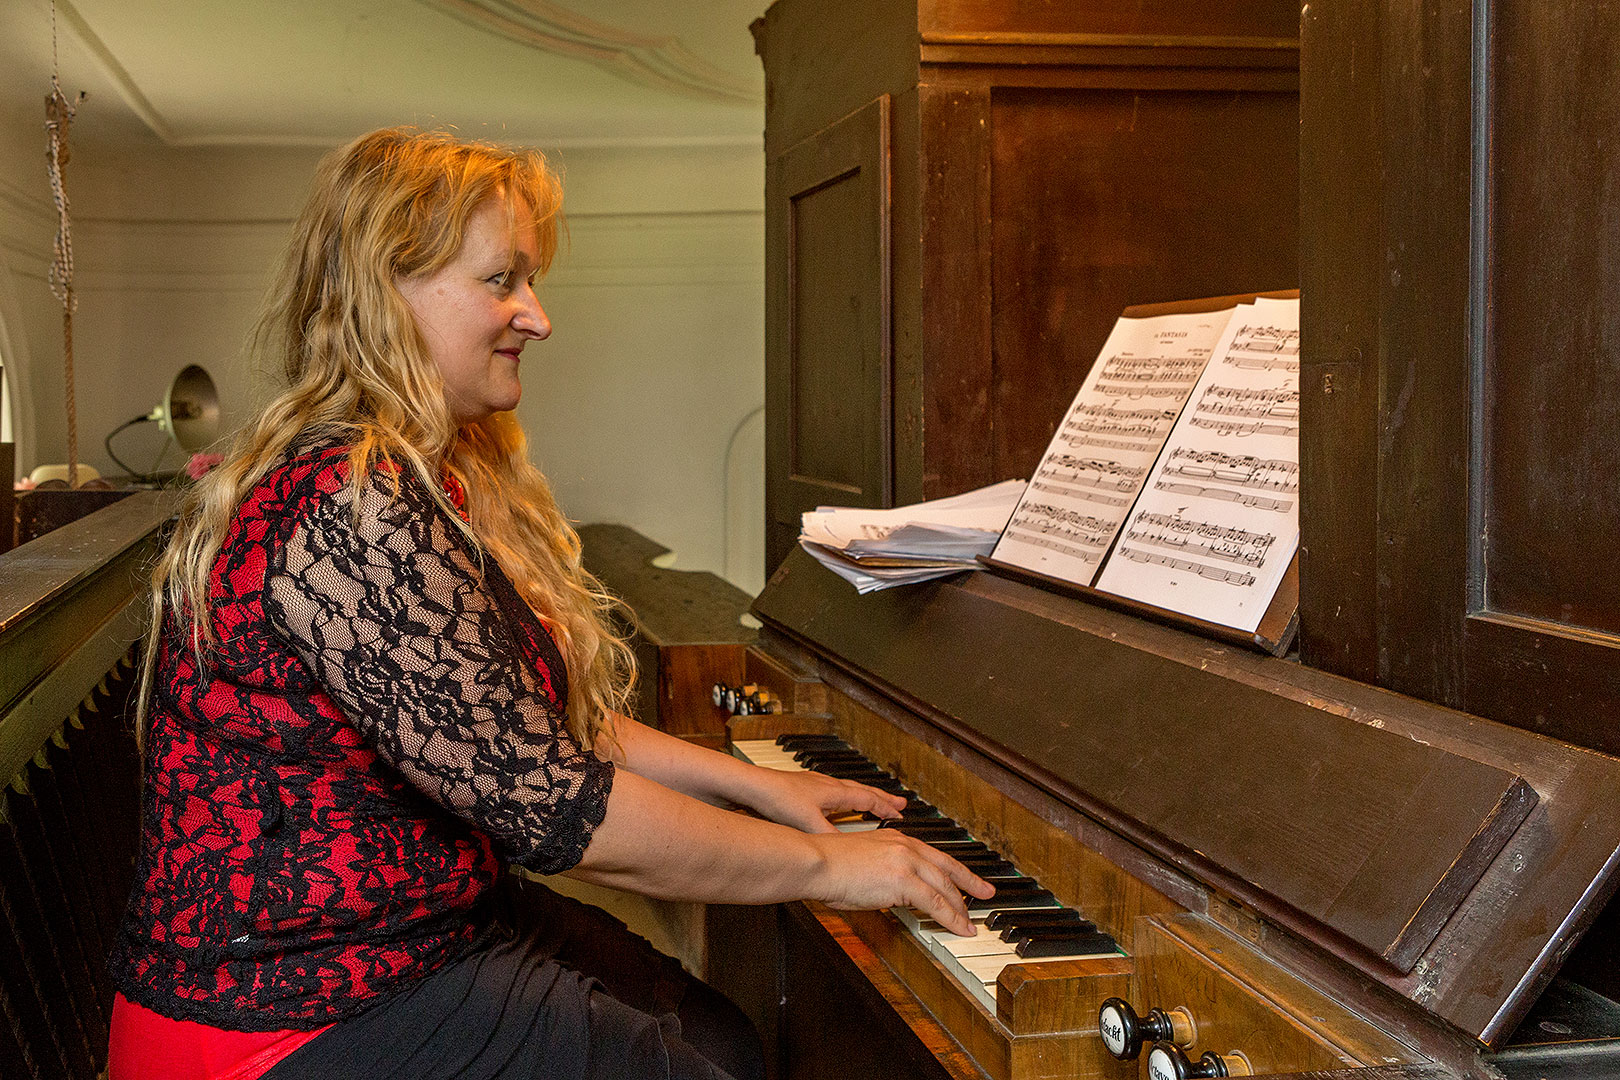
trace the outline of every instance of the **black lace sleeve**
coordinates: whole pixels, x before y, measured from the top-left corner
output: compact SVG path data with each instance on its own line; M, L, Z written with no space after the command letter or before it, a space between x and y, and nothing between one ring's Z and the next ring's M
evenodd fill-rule
M515 862L542 873L555 873L576 864L604 813L614 767L581 748L565 729L562 712L546 691L551 680L521 653L511 612L503 611L485 576L501 574L489 559L482 571L463 538L414 476L403 476L396 495L393 477L374 475L362 491L357 522L349 485L308 505L307 514L270 566L264 608L269 619L384 759L426 795L489 833Z

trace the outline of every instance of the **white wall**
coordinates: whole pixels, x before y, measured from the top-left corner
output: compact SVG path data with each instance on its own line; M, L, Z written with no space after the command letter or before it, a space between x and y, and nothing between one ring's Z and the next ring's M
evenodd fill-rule
M554 326L552 339L526 352L525 395L518 411L531 435L534 458L551 477L563 506L575 519L628 524L676 552L675 567L727 574L750 593L763 587L763 575L736 546L727 553L727 454L734 429L763 402L763 157L759 150L709 148L705 151L565 151L559 156L566 178L570 243L540 291ZM763 492L763 453L745 473ZM763 517L751 540L763 546ZM751 484L729 497L746 498Z
M6 395L12 411L12 430L20 461L33 462L39 434L38 401L49 403L46 437L54 447L63 445L64 390L61 374L61 308L50 293L47 277L55 231L55 217L46 180L43 123L27 123L24 118L43 111L10 107L0 109L0 361L5 364Z
M732 572L745 590L761 587L748 534L727 541L727 450L734 430L763 400L763 156L757 147L718 146L665 149L570 148L552 155L565 173L571 241L541 291L555 327L552 339L526 353L525 396L519 412L531 434L534 457L553 479L564 508L574 519L628 524L676 551L679 568ZM320 152L306 149L108 149L79 146L69 167L80 305L75 321L80 458L112 472L100 442L117 424L152 408L177 370L192 362L206 366L218 383L229 421L248 416L259 385L239 349ZM18 412L28 417L19 446L20 467L65 459L59 310L44 283L54 226L44 180L43 136L0 128L0 319L18 337L7 303L7 263L27 357L16 361ZM165 443L150 424L120 434L114 447L131 467L150 469ZM764 472L761 461L731 469L745 480L728 502L752 500Z

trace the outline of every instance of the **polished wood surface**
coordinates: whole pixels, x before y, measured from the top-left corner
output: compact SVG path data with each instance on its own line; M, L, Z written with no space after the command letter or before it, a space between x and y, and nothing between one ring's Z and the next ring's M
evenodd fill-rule
M1241 686L1213 684L1206 674L1169 659L1134 655L1097 636L948 587L863 596L835 588L830 574L796 553L779 571L755 608L776 624L808 628L817 647L876 677L899 696L920 701L1007 751L1026 775L1040 773L1085 800L1090 811L1148 825L1166 849L1192 852L1223 869L1258 904L1268 897L1325 925L1403 971L1410 969L1533 806L1537 796L1516 773ZM982 633L1018 643L1023 663L1040 656L1040 678L1021 682L984 651ZM943 672L977 670L977 677L941 678Z
M1118 995L1143 1006L1189 1004L1208 1019L1212 1039L1240 1032L1269 1071L1425 1060L1424 1054L1383 1033L1361 1013L1282 970L1261 948L1216 925L1214 914L1188 915L1187 908L1217 910L1207 895L1164 862L1123 851L1115 837L1020 784L1016 776L911 714L829 669L828 714L735 718L730 724L735 738L768 738L787 731L835 732L1010 858L1123 942L1129 957L1034 964L1007 969L995 987L996 1009L988 1012L888 913L818 913L847 947L881 961L880 977L870 980L897 1015L938 1024L987 1076L1000 1080L1034 1077L1126 1078L1138 1075L1140 1064L1118 1062L1106 1054L1096 1031L1097 1009L1105 998ZM810 1023L825 1011L846 1009L854 988L820 987L785 993L781 1024ZM827 1054L801 1045L784 1061L785 1076L826 1074L798 1071L795 1054ZM791 646L771 637L756 652L797 659ZM1246 1047L1220 1044L1222 1052Z
M0 442L0 555L16 544L16 508L15 491L12 479L15 474L15 444L7 442Z
M1063 5L778 0L754 28L767 80L767 367L767 458L767 562L775 566L795 541L799 514L840 489L857 506L875 497L883 468L884 506L951 494L1029 472L1119 311L1128 304L1295 285L1297 273L1297 48L1283 4L1217 6L1193 12L1118 3ZM832 172L802 169L875 108L886 109L887 183L845 206L856 188L842 189L839 219L822 225L840 258L795 255L809 192L833 200ZM869 291L879 284L888 291L892 374L875 388ZM805 425L796 399L811 407L828 388L842 389L851 412L823 426ZM845 329L835 332L804 316L842 299ZM865 238L870 222L887 219L888 242L878 250ZM847 153L841 177L866 177L873 168ZM891 395L872 410L876 388Z
M91 1080L105 1065L112 992L105 959L130 886L138 826L139 766L132 736L136 641L142 630L144 571L172 502L145 492L0 555L0 775L0 1075Z
M1189 5L1172 0L1153 0L1141 3L1121 3L1116 0L1071 0L1057 5L1046 0L1001 0L992 4L982 0L926 0L919 4L919 21L926 39L938 33L1034 35L1072 33L1079 24L1089 33L1150 36L1157 38L1227 34L1240 25L1247 34L1293 40L1298 31L1298 7L1293 3L1268 0L1258 3L1241 0L1225 0Z
M1364 1063L1400 1064L1416 1060L1415 1052L1364 1021L1350 1009L1279 968L1244 941L1197 915L1181 915L1165 919L1147 919L1138 924L1133 942L1140 979L1140 1002L1164 1008L1185 1008L1195 1020L1198 1046L1219 1052L1243 1051L1260 1075L1310 1068L1333 1069Z
M1600 268L1615 151L1611 137L1620 97L1608 84L1593 87L1582 73L1620 48L1620 29L1587 5L1516 11L1392 0L1352 0L1304 9L1303 44L1307 81L1302 118L1304 216L1302 426L1302 657L1314 665L1611 753L1620 751L1612 704L1620 690L1620 601L1606 553L1620 504L1620 478L1613 468L1614 384L1620 377L1614 285Z
M893 502L889 398L893 379L888 247L890 235L889 99L884 95L795 146L768 164L767 184L776 196L768 202L767 261L784 271L769 280L771 308L785 316L767 322L766 375L768 416L767 456L784 467L766 475L768 520L791 523L796 533L799 512L822 504L880 507Z
M579 528L584 565L634 613L634 625L625 627L638 662L635 708L636 720L712 748L724 747L726 714L712 703L711 690L716 682L735 686L743 681L744 650L757 634L741 622L749 601L747 594L714 574L659 567L655 562L669 550L623 525L587 524Z
M960 766L982 758L996 762L994 785L1029 806L1054 798L1075 812L1066 828L1134 877L1159 883L1165 865L1235 902L1254 925L1252 939L1270 954L1313 967L1317 983L1379 1009L1370 983L1492 1044L1503 1042L1616 886L1609 866L1620 844L1620 810L1611 797L1620 780L1620 762L1274 659L1238 653L1171 630L986 575L861 597L812 564L789 560L755 608L823 657L828 681L864 705L927 718L902 728L924 744L955 747L946 754ZM1519 776L1539 799L1407 974L1351 945L1341 931L1232 870L1252 858L1270 859L1281 881L1333 860L1332 837L1353 835L1367 808L1384 815L1422 789L1398 782L1385 766L1386 750L1410 753L1403 743ZM1203 727L1183 749L1188 769L1205 752L1240 769L1273 768L1284 793L1322 782L1346 801L1308 812L1323 835L1296 831L1281 812L1264 828L1247 810L1207 806L1210 829L1223 822L1234 831L1197 851L1167 841L1166 823L1180 821L1201 795L1170 784L1168 795L1150 793L1178 744L1168 735ZM1268 744L1243 739L1267 718L1293 717L1288 734ZM1399 892L1411 888L1392 833L1386 886ZM1170 888L1175 903L1225 920L1220 904ZM1251 788L1227 792L1232 800L1264 807L1277 794ZM1432 839L1412 817L1411 851L1414 870ZM1141 724L1135 740L1108 746L1120 716ZM1137 818L1119 809L1153 799L1155 817ZM1404 1038L1421 1036L1402 1022L1399 1007L1389 1016ZM1129 842L1112 845L1085 821ZM1447 804L1446 792L1410 803ZM1087 752L1120 767L1101 771ZM1337 729L1346 741L1317 744ZM1310 779L1285 779L1290 766ZM1235 763L1243 744L1252 760Z
M1291 287L1296 283L1297 217L1291 213L1297 180L1297 94L1292 91L1127 88L995 88L989 93L991 265L990 459L984 481L1031 476L1081 381L1126 304Z

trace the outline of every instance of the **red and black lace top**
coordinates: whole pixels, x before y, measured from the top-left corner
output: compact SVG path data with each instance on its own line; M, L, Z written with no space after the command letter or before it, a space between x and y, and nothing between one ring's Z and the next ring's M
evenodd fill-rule
M212 571L209 615L217 640L200 671L171 613L162 639L150 717L141 843L134 890L111 957L116 986L128 999L166 1016L246 1031L317 1027L350 1014L466 952L484 923L482 903L506 859L545 874L573 867L605 813L613 766L581 748L565 729L566 669L553 640L491 557L480 558L412 472L378 472L360 489L358 518L343 446L299 452L269 472L245 497Z

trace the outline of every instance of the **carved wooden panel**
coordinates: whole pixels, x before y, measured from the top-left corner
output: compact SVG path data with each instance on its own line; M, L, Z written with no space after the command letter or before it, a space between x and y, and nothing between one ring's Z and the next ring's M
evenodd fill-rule
M1620 27L1589 5L1562 3L1529 9L1357 0L1343 5L1310 5L1304 21L1307 83L1303 109L1305 209L1302 405L1302 655L1309 663L1611 753L1620 752L1620 592L1609 551L1620 532L1620 474L1612 467L1620 403L1620 275L1615 275L1613 174L1620 160L1611 135L1620 119L1620 90L1586 74L1620 56Z
M992 358L990 480L1029 476L1122 309L1128 305L1294 287L1297 283L1297 110L1295 94L1228 90L1000 87L990 92Z
M889 503L892 485L890 430L891 354L889 272L888 98L884 96L789 150L767 166L767 263L779 269L768 284L767 337L767 477L768 551L778 557L797 534L800 514L821 504L883 506Z
M1414 1060L1413 1051L1376 1030L1344 1006L1276 967L1246 943L1196 916L1187 915L1164 919L1143 919L1138 925L1134 940L1139 988L1134 1007L1143 1014L1149 1008L1184 1009L1193 1017L1197 1038L1189 1054L1243 1052L1259 1075L1399 1063Z

